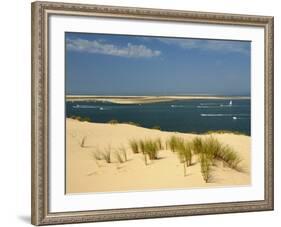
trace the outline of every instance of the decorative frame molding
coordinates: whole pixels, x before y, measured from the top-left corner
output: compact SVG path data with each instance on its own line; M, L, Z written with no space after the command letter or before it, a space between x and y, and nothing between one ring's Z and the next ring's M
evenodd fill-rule
M32 117L32 224L39 225L90 222L133 219L154 218L196 215L256 211L273 210L274 202L274 190L273 185L274 179L273 168L273 72L273 26L273 17L202 12L182 11L157 9L137 8L61 3L47 2L34 2L32 5ZM48 131L49 125L48 112L49 106L48 79L48 17L54 14L120 18L165 21L187 22L215 24L237 25L254 26L263 27L265 31L265 49L264 53L265 59L265 70L264 74L265 88L265 95L264 99L265 111L265 134L264 138L265 142L264 152L265 158L265 182L264 187L265 191L264 200L242 202L220 203L192 205L168 206L141 208L117 209L90 211L53 213L49 213L48 164L49 157L48 150L48 144L49 138Z

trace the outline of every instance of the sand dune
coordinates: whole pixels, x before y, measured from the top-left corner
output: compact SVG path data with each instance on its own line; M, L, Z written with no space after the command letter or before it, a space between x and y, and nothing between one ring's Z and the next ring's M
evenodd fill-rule
M159 159L153 161L146 166L142 154L133 154L128 143L130 139L161 138L163 143L172 135L177 135L189 140L199 135L181 133L165 132L157 130L144 128L126 124L109 124L81 122L71 119L66 119L66 189L67 193L99 192L126 191L134 191L158 189L192 188L201 187L216 187L225 186L250 185L250 136L227 134L212 134L221 142L232 146L242 159L241 166L244 170L241 172L223 166L219 161L217 165L212 167L213 180L209 183L205 183L201 174L200 165L195 159L193 165L187 168L187 176L183 175L183 164L181 164L176 154L168 150L160 150ZM126 149L128 157L128 161L124 163L117 162L116 158L112 154L112 163L107 163L103 160L96 160L93 156L93 152L107 148L109 145L114 154L116 149L122 146ZM84 138L84 147L80 146ZM200 137L205 137L209 135L200 135Z

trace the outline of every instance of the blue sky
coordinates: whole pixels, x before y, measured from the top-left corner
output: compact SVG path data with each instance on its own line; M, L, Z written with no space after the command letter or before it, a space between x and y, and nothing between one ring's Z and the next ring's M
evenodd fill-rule
M86 34L85 33L65 33L66 49L66 94L121 95L172 95L195 94L230 95L250 95L250 53L251 43L247 41L213 40L178 38L150 37L118 35Z

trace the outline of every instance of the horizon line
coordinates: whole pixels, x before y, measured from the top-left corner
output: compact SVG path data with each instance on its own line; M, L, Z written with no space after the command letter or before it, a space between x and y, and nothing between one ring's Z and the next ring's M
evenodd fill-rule
M237 95L231 94L227 95L213 94L178 94L160 95L156 95L158 94L152 95L115 95L107 94L109 95L101 94L65 94L66 97L74 96L87 97L161 97L178 96L201 96L224 97L251 97L251 95Z

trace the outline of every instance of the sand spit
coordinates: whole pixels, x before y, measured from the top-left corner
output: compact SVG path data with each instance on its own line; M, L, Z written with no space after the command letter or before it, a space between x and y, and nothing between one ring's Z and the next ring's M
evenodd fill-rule
M211 100L215 99L222 100L229 100L246 99L250 99L249 97L243 96L96 96L68 95L70 96L66 96L66 100L69 101L98 101L115 103L120 104L140 104L151 103L164 102L180 100L195 100L202 99Z

